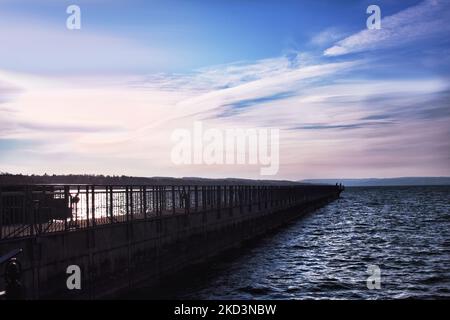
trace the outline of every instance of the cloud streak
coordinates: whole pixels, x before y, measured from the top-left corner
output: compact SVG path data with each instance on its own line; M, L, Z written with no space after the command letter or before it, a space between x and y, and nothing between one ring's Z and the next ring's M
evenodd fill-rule
M363 30L344 39L338 42L324 51L324 56L338 56L353 53L390 47L396 47L418 40L436 36L442 36L446 37L450 30L450 26L448 22L450 18L450 3L445 0L425 0L419 4L382 19L380 30Z

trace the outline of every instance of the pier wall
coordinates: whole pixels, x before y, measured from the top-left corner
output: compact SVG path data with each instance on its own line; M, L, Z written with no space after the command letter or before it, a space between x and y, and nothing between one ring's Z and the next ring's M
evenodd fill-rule
M8 236L4 233L12 228L3 220L3 236L0 240L0 254L19 248L23 250L19 257L23 269L22 280L28 299L57 298L84 298L88 299L113 297L132 288L150 285L165 276L169 276L192 264L205 261L225 250L241 245L245 241L265 233L287 222L330 202L339 197L340 189L334 186L302 186L271 189L272 187L249 189L237 187L233 190L219 187L211 192L212 198L208 199L207 190L202 195L202 189L192 196L184 189L168 188L168 196L154 196L155 202L164 202L166 197L174 200L171 205L145 202L144 211L129 210L130 200L126 194L127 202L124 214L113 214L107 222L91 214L90 222L86 222L89 213L72 228L72 220L60 222L61 226L52 229L42 221L38 225L30 224L30 230L23 229ZM69 276L66 272L68 265L78 265L81 270L81 290L67 290L66 281ZM73 189L65 192L68 207L73 211L74 206L69 202ZM0 211L4 216L7 209L4 204ZM0 281L0 290L4 287ZM140 191L148 189L140 187ZM125 192L130 192L126 186Z

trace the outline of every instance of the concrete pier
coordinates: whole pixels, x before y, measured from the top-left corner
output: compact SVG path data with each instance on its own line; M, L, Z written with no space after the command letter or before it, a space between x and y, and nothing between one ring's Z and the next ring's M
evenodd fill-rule
M82 298L89 299L113 297L127 290L138 287L144 283L148 285L191 264L204 261L251 238L261 235L287 222L328 203L339 197L341 190L339 186L314 185L266 186L233 185L211 186L196 185L192 186L103 186L79 185L35 186L0 186L0 256L17 249L23 249L18 258L22 266L22 281L27 299L57 298ZM81 289L69 290L66 283L69 276L66 269L73 264L80 267ZM0 292L4 287L3 278L0 282Z

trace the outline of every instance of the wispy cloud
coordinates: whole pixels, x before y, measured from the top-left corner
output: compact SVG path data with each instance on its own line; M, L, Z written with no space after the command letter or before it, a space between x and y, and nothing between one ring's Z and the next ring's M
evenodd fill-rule
M339 40L344 38L346 34L342 31L336 27L330 27L314 35L311 39L310 43L317 46L321 46L328 45Z
M337 129L341 129L345 130L352 129L358 129L366 127L372 127L376 126L378 127L392 124L394 123L390 121L386 121L372 122L366 121L364 122L359 122L347 124L311 124L303 125L291 128L291 129L296 130L316 130Z
M8 101L12 99L21 92L20 88L14 86L9 83L4 81L0 81L0 104Z
M436 36L447 36L450 30L450 25L448 22L450 18L450 3L446 0L425 0L419 4L382 19L381 30L363 30L340 41L324 51L324 56L337 56L352 53L375 49L398 46L420 39Z
M283 100L296 95L292 92L280 92L269 96L264 96L256 98L240 100L236 102L228 103L220 107L221 113L216 117L229 117L235 115L245 109L253 107L263 107L264 104L270 102Z

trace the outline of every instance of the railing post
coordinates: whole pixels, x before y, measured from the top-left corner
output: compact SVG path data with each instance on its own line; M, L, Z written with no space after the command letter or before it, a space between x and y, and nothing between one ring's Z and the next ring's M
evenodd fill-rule
M230 210L230 214L231 216L233 212L234 202L234 186L229 186L229 193L228 195L229 199L228 201Z
M41 203L37 198L36 203L33 199L32 194L32 192L30 198L30 203L32 206L33 213L34 217L38 217L39 224L38 233L41 234L42 232L42 224L40 214ZM43 199L45 196L45 189L43 189Z
M197 184L194 188L195 196L195 212L198 212L198 188Z
M215 197L216 195L215 190L215 186L211 186L209 192L210 208L213 209L215 208Z
M168 199L167 195L168 195L166 186L162 186L161 188L162 194L162 206L163 210L168 210L167 205L167 199Z
M105 186L105 213L107 219L109 216L109 187L107 186Z
M250 194L249 190L249 186L245 186L245 206L247 207L247 211L248 211L250 195L248 194Z
M262 187L260 186L258 186L257 189L257 195L258 201L257 199L258 205L258 210L261 211L262 199L262 190L261 192Z
M207 204L210 209L211 207L211 189L212 187L210 186L205 187L207 188Z
M86 186L86 213L87 227L89 227L89 220L90 220L89 216L90 212L89 207L89 186Z
M126 220L128 223L129 219L129 188L127 185L125 188L126 202L125 201L126 210Z
M277 207L280 207L281 205L281 196L280 187L278 187L280 186L276 187L276 203Z
M69 186L64 186L64 191L65 205L64 210L68 210L71 206L70 205L70 193ZM67 217L66 218L64 213L65 220L64 218L64 226L66 232L68 230ZM39 224L41 224L40 218L39 220L38 218ZM71 213L72 215L72 212Z
M110 186L109 189L110 189L109 196L109 212L111 223L114 221L113 214L113 195L114 189L113 191L113 186ZM108 190L108 187L105 189Z
M275 207L279 207L279 189L278 187L274 187L274 205Z
M80 200L80 196L79 198L80 192L80 187L78 184L77 189L77 197L78 197L76 205L75 216L75 224L76 228L79 228L78 223L78 212L79 206L78 208L78 203Z
M129 191L130 199L130 206L131 220L133 220L134 213L134 209L133 194L133 186L130 186L130 193Z
M296 204L297 200L297 187L293 187L292 195L293 203Z
M159 186L156 187L157 203L157 210L159 215L162 215L162 202L161 191L161 187Z
M152 201L152 209L154 214L157 215L156 206L156 201L155 186L153 186L151 187Z
M267 209L268 207L268 187L266 186L264 187L263 187L264 203L264 208Z
M241 186L242 198L242 210L244 213L244 209L246 205L246 186Z
M91 194L92 212L92 225L95 226L96 226L95 209L95 185L92 185Z
M296 205L298 203L299 191L298 186L297 188L296 186L294 196L294 201Z
M35 231L36 225L36 212L35 207L33 204L32 209L33 210L22 208L22 217L25 221L22 223L27 223L27 219L29 219L30 229L30 236L33 236L36 230ZM24 194L22 200L22 204L24 204L25 200L28 196L29 189L29 185L24 188ZM28 210L29 211L24 211L24 210Z
M160 193L160 200L161 210L159 211L163 212L166 208L166 187L161 186L159 187Z
M176 209L175 202L175 187L173 186L171 187L172 203L172 214L175 214Z
M186 213L189 214L190 214L191 208L191 190L190 185L188 185L186 191L186 210L187 208Z
M30 231L31 233L34 229L35 227L35 223L34 216L31 220L31 214L28 214L26 203L26 198L27 200L29 190L29 186L26 186L24 189L24 193L22 197L21 198L21 209L20 209L22 221L26 222L28 218L30 221ZM11 216L10 220L14 223L15 222L20 222L20 220L18 221L14 219L14 216Z
M228 191L228 186L224 185L226 186L223 186L223 194L222 198L223 202L222 206L223 208L227 208L228 204L228 200L227 193L228 195L227 189Z
M271 208L273 208L274 204L274 190L273 186L270 186L269 189L270 205Z
M2 239L3 223L3 202L2 189L0 186L0 239Z
M219 219L221 215L221 187L219 186L217 186L216 193L217 200L216 204L217 210L217 215Z
M206 207L207 203L205 186L201 186L202 198L202 208L204 212L206 209Z
M164 204L164 187L160 186L157 187L158 197L158 203L159 211L162 216L163 213L165 208Z
M161 212L162 212L167 209L166 206L166 188L165 186L161 186L160 188L160 192L161 208Z
M156 203L155 201L156 207L156 211L158 216L162 215L161 214L160 209L161 208L160 205L160 189L159 191L160 187L158 186L156 186L154 187L155 191L155 197Z
M247 192L247 199L246 206L247 204L247 209L250 213L251 209L251 186L246 186Z
M244 199L243 190L243 186L238 186L239 198L239 208L241 215L243 212Z
M147 219L147 197L146 186L143 186L142 189L142 199L143 203L142 204L142 208L144 212L144 219Z

